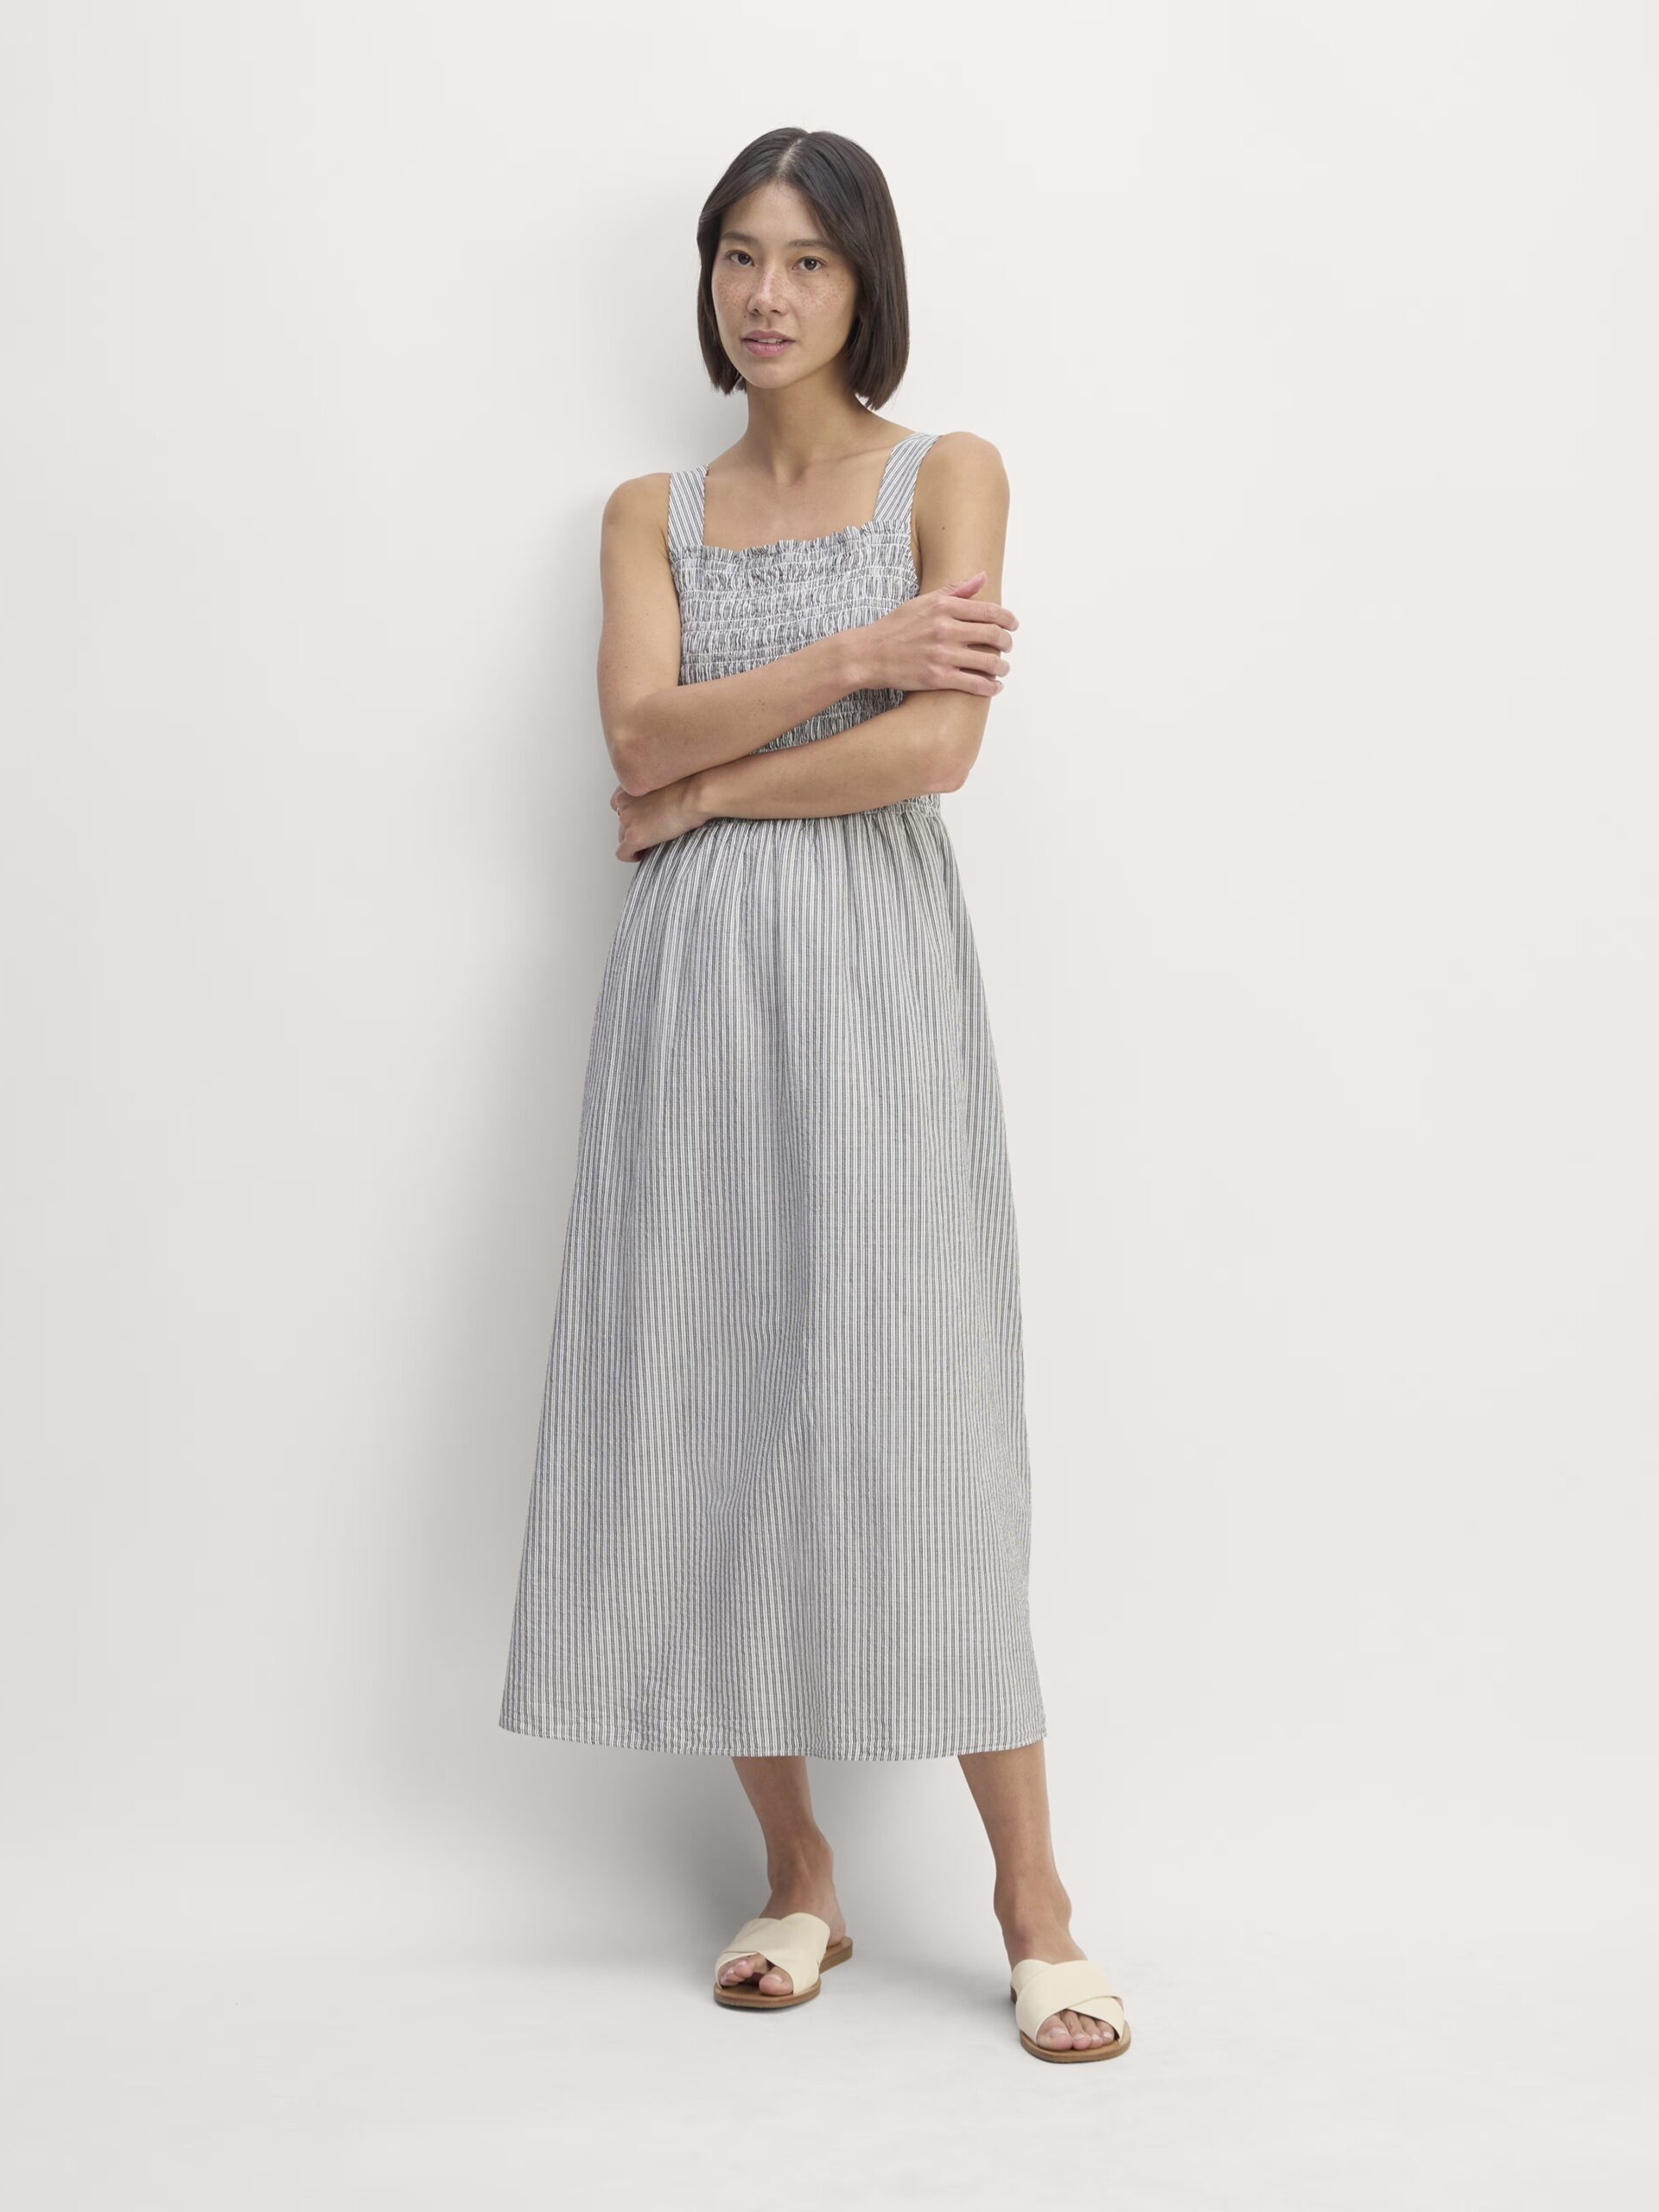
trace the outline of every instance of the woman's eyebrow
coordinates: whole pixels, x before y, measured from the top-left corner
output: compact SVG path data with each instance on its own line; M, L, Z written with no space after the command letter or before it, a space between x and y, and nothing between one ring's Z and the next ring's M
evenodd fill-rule
M804 247L822 247L833 250L830 241L813 238L804 238L785 242L786 248ZM729 239L749 245L761 243L753 235L733 231L726 231L721 233L721 240Z

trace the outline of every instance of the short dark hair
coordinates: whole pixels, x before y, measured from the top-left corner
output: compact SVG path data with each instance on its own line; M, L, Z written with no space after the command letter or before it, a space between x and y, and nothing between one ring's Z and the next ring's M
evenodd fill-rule
M849 389L873 410L881 407L900 382L907 365L909 345L908 308L903 252L895 211L883 171L865 149L839 133L791 128L775 129L755 139L734 158L705 202L696 226L701 266L696 310L699 341L712 383L727 394L746 383L722 346L711 302L711 276L718 242L730 207L759 186L775 180L798 189L811 206L828 240L851 262L857 274L861 296L845 349Z

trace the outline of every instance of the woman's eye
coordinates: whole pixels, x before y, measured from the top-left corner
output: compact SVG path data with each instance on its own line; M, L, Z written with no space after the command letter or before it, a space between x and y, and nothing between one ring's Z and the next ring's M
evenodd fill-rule
M744 249L728 249L725 257L728 262L748 262L751 258ZM802 257L803 264L810 263L815 272L825 265L822 257L808 255Z

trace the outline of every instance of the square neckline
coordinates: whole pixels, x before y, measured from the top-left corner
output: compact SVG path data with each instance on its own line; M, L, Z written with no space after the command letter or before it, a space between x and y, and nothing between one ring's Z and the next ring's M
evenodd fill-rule
M896 454L906 445L929 434L918 431L908 434L888 448L875 499L875 511L868 520L843 526L841 530L807 537L785 537L737 548L710 543L706 537L706 480L709 464L697 464L699 534L696 550L740 557L746 555L830 543L863 534L879 527L897 527L896 523L882 516L881 508ZM908 537L909 515L904 517Z

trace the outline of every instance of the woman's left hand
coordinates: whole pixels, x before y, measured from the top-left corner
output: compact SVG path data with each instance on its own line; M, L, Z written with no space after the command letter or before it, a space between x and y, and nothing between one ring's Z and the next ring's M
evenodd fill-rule
M619 785L610 802L619 818L620 839L615 855L620 861L638 861L652 847L683 834L708 819L696 798L697 777L694 774L641 795L631 795Z

